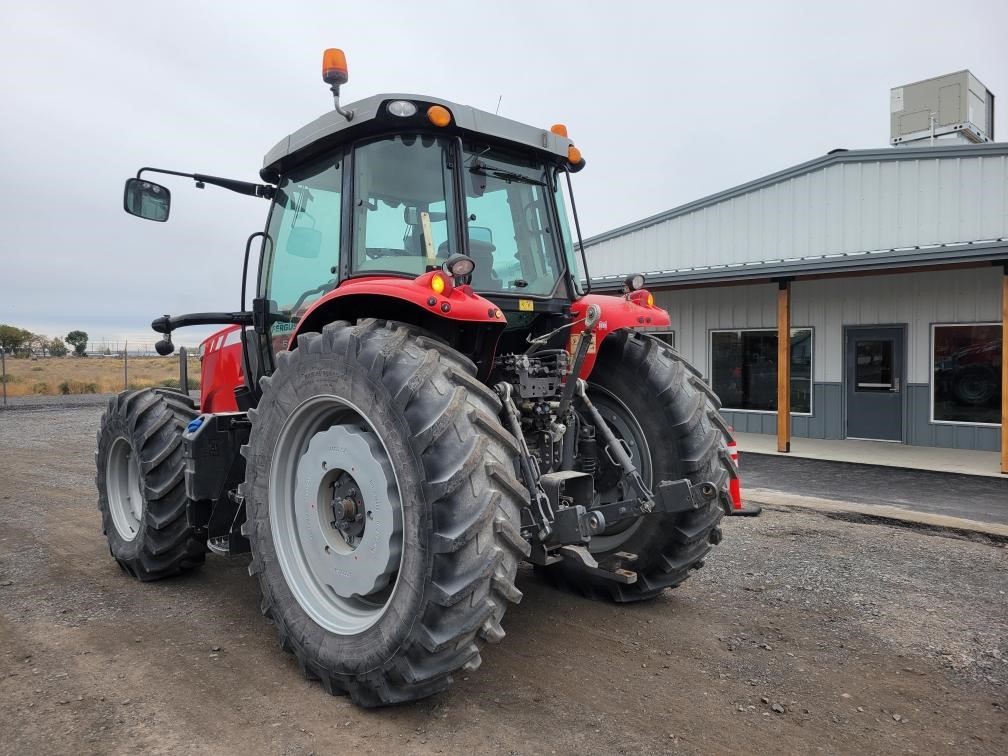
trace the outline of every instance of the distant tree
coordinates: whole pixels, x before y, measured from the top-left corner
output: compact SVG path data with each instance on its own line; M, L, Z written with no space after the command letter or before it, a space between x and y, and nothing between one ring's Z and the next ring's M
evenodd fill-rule
M27 346L29 354L32 358L47 357L49 353L50 341L44 335L38 334L32 334Z
M56 337L49 343L49 354L54 357L64 357L68 354L68 349L64 341L58 337Z
M18 354L24 352L29 342L33 336L31 332L17 327L4 324L0 324L0 346L9 354Z
M67 334L65 341L73 346L75 356L80 357L86 356L86 350L89 338L87 333L79 330L73 330Z

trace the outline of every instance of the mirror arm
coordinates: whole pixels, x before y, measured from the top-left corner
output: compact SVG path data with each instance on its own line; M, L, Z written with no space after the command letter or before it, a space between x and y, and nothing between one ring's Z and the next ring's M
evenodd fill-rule
M251 326L253 322L253 313L249 311L241 311L239 312L215 312L191 313L172 317L167 315L154 319L151 324L152 329L157 333L169 334L177 328L199 325L234 325Z
M198 188L202 188L206 184L215 185L241 194L269 199L273 198L276 187L268 184L260 184L201 174L188 173L150 167L144 167L138 170L136 177L139 179L144 172L148 172L192 178L196 183Z

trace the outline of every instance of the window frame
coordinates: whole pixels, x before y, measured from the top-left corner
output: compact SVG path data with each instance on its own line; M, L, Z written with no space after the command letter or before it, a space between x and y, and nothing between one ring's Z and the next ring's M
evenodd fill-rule
M815 377L815 328L811 326L791 326L790 330L793 337L795 331L809 331L812 340L811 351L809 386L809 412L790 411L790 415L800 417L814 417ZM713 333L732 333L741 335L742 332L763 332L778 333L776 328L755 327L757 328L716 328L708 329L707 348L707 383L713 389L712 379L713 373ZM777 410L736 409L722 404L722 411L767 415L777 415Z
M930 327L929 362L928 366L929 424L934 425L969 426L989 428L1001 428L1001 423L974 422L957 420L935 420L935 363L936 331L938 327L987 326L997 326L1002 328L1002 360L1005 360L1005 340L1002 322L996 321L969 321L967 322L931 322ZM1002 386L1002 392L1006 388Z

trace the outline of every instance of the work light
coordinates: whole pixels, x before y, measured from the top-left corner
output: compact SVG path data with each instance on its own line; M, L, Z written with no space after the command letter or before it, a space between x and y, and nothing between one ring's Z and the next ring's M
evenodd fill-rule
M444 270L451 275L457 285L461 284L465 278L471 275L475 268L475 262L472 258L461 254L457 253L450 256L444 263Z
M417 113L417 106L412 102L404 100L395 100L388 104L387 109L390 114L400 117L411 117Z
M627 277L624 282L624 289L627 293L641 289L644 285L645 279L643 274L638 273L636 274L632 274Z

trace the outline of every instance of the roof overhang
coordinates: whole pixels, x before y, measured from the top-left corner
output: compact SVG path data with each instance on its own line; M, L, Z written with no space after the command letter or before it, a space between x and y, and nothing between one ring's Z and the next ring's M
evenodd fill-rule
M1008 238L945 245L938 245L819 256L711 266L691 269L644 272L647 288L697 286L715 284L752 283L783 278L797 279L914 269L1002 261L1008 263ZM615 289L621 287L625 276L615 275L592 279L592 286L602 289Z

